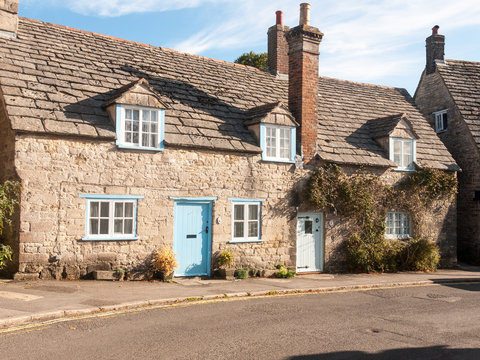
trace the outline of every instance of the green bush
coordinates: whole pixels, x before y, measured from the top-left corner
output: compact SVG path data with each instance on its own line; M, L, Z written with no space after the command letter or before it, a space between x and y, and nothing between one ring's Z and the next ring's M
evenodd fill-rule
M278 278L291 278L296 276L296 274L294 270L288 270L285 265L277 265L276 267L279 271L274 275Z
M222 251L219 254L217 258L217 264L220 269L230 268L233 267L234 263L234 257L233 253L230 248L227 248Z
M438 246L428 239L422 238L417 239L413 239L408 242L398 254L398 260L399 266L402 270L419 271L436 271L440 258Z
M234 276L238 279L244 279L248 278L249 269L247 268L240 268L242 269L237 269L234 274Z
M0 244L0 269L1 269L6 266L6 262L12 260L12 251L11 247L6 245Z

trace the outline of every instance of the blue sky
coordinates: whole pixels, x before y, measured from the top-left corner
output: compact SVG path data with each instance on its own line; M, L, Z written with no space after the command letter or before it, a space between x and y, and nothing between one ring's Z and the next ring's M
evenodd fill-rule
M406 88L413 95L425 63L425 38L430 35L433 25L440 24L440 33L446 36L446 58L476 61L480 61L480 0L311 0L311 24L317 27L325 34L320 49L320 75L356 81ZM20 16L31 18L136 41L229 61L248 51L265 52L267 47L267 28L275 23L275 10L284 10L284 25L293 26L298 24L300 1L284 0L270 1L248 0L43 0L20 0Z

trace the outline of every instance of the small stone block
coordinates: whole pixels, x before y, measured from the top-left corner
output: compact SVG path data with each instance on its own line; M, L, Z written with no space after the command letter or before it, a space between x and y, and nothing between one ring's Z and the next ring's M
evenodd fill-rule
M96 270L98 271L93 271L93 276L94 280L100 280L113 281L118 280L118 278L115 273L116 272L110 271L106 271Z

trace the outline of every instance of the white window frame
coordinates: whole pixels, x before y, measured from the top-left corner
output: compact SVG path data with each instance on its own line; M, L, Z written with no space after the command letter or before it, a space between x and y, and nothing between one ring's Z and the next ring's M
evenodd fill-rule
M148 150L154 150L156 151L163 150L164 130L164 109L131 105L117 104L117 144L120 148L124 148ZM142 139L144 134L143 125L145 121L142 114L143 111L148 111L156 114L157 140L154 144L147 146L142 145ZM127 141L126 136L126 117L127 111L137 111L139 112L138 127L138 143L131 141ZM149 131L149 137L151 134Z
M410 171L414 170L414 164L416 160L416 139L400 138L390 138L389 144L390 156L390 160L395 162L395 155L394 151L396 142L401 142L400 165L396 161L397 166L396 170ZM411 158L411 162L410 166L406 166L404 163L405 158L404 149L403 143L410 143Z
M263 128L262 134L261 145L263 152L263 160L269 161L286 162L294 162L294 156L292 155L296 145L295 140L295 129L289 126L285 126L270 124L260 124ZM282 158L281 154L281 147L280 149L281 140L280 136L282 132L282 130L288 133L288 142L289 140L287 156ZM274 148L275 154L274 156L268 155L267 144L268 135L269 130L275 132L275 143Z
M144 198L141 196L136 196L124 195L126 196L108 195L81 194L80 198L86 198L85 227L85 235L81 240L92 241L125 240L138 240L137 232L137 215L138 199ZM108 221L108 233L104 234L97 233L99 234L92 233L91 221L95 219L102 219ZM115 233L115 220L122 220L122 224L124 225L125 220L132 220L132 231L129 233ZM99 203L99 209L98 216L91 216L91 208L93 203ZM123 204L123 212L122 216L115 216L115 204ZM101 203L108 204L108 216L101 216ZM125 216L125 204L132 204L132 216Z
M232 223L231 228L232 239L229 243L256 242L262 242L261 237L261 207L262 203L266 199L237 199L229 198L232 202L232 214L231 218ZM249 220L249 205L257 205L257 220ZM248 225L251 222L257 222L257 236L249 236L248 233L249 228ZM243 211L244 211L242 220L235 220L235 206L244 206ZM243 223L243 237L235 237L235 223Z
M385 237L388 238L403 238L403 239L412 237L412 223L411 216L409 213L401 211L388 211L385 221ZM397 226L398 222L401 225ZM391 224L391 226L387 225Z
M432 113L434 114L434 118L435 128L436 133L439 133L447 130L448 126L448 108L444 110L439 111ZM446 127L445 125L446 122Z

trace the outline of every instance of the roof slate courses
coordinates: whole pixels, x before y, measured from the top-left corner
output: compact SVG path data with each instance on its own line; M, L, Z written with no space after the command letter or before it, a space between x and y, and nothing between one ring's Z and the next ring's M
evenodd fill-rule
M456 105L469 129L479 149L480 149L480 62L475 62L452 60L445 60L445 65L437 64L437 68Z
M144 77L167 107L165 123L165 144L170 145L256 153L262 151L243 122L248 118L248 109L278 102L288 103L288 82L254 68L220 61L82 31L20 17L18 39L0 40L0 85L14 130L30 132L94 137L108 140L116 137L115 131L102 105L123 87ZM319 111L318 154L324 160L350 164L392 166L385 153L372 138L366 125L368 120L401 112L407 114L420 138L417 147L417 159L420 166L457 169L453 159L414 105L406 90L351 82L321 77L319 81Z

